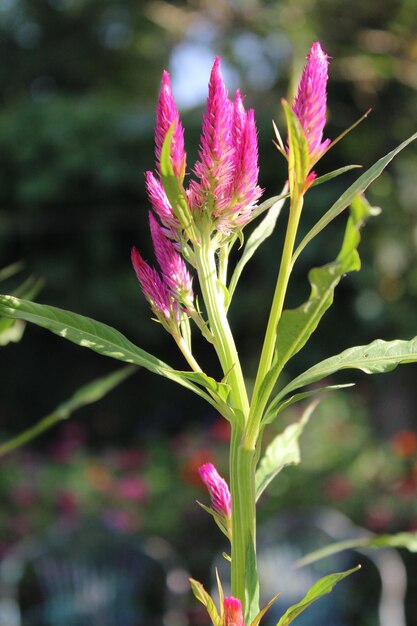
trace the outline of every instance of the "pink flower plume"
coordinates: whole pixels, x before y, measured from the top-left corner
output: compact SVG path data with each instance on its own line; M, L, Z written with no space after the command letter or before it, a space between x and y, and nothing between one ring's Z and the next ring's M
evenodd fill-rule
M162 77L161 85L156 112L155 137L155 153L158 165L159 166L163 144L167 133L172 124L174 124L170 153L171 161L175 175L181 180L184 178L186 163L186 154L184 148L184 133L180 118L172 92L170 77L168 72L164 71Z
M161 278L156 270L149 266L143 259L135 247L133 247L131 254L132 263L143 293L150 305L153 312L159 319L163 318L168 321L176 319L178 315L178 309L177 304L173 299L167 286Z
M309 53L307 57L308 60L302 74L297 93L293 106L293 110L300 122L305 134L309 150L311 160L316 161L326 149L330 143L329 139L322 141L324 127L326 123L326 117L327 95L326 91L328 76L328 55L323 51L319 42L312 43L312 45Z

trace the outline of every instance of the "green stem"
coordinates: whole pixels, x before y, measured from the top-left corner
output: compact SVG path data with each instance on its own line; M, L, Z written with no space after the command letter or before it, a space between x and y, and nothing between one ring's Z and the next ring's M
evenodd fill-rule
M231 592L233 596L241 600L246 618L245 623L250 623L259 611L259 584L256 566L256 510L255 487L255 451L246 447L242 443L244 439L242 428L233 424L230 449L230 482L233 507L232 519L231 564ZM251 553L252 558L248 558Z
M249 405L245 383L233 336L228 321L224 305L223 295L218 288L217 277L217 270L214 251L208 238L202 238L201 245L195 247L195 256L200 285L207 312L210 328L214 341L214 345L224 374L231 388L230 397L234 407L243 413L244 420L246 419L249 411Z
M303 203L303 194L295 193L291 200L289 216L286 234L279 272L266 332L253 392L252 410L249 419L247 436L249 445L255 446L258 436L260 422L268 399L276 380L271 380L267 392L258 403L257 399L261 385L271 367L276 346L276 338L278 325L282 312L292 267L292 256Z

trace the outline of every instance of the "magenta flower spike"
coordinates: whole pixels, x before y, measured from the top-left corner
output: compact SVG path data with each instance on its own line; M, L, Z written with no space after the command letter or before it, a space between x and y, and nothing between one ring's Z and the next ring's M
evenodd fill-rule
M155 254L158 262L160 266L165 284L170 288L175 299L181 300L185 303L193 301L192 279L181 256L176 250L174 244L166 236L162 227L157 221L151 212L149 214L150 228Z
M177 232L180 228L180 224L172 209L163 186L159 178L155 177L151 171L147 171L145 175L147 194L150 202L155 213L169 233L172 239L177 239Z
M177 304L173 299L169 289L156 270L149 266L143 259L135 247L133 247L131 254L132 263L143 293L150 305L151 309L164 326L167 327L172 323L178 324L178 308Z
M223 602L223 626L244 626L244 620L242 610L242 605L240 600L232 596L225 598Z
M232 509L231 496L227 483L219 474L213 464L208 463L201 466L198 471L201 478L209 492L214 510L221 515L227 518L231 516Z
M310 52L307 57L308 60L302 74L297 93L293 106L293 110L300 122L305 134L309 151L310 161L314 164L320 157L330 144L330 139L323 140L323 132L326 121L326 109L327 97L326 90L328 75L328 55L323 51L319 42L314 42L311 47Z
M233 192L234 150L232 133L233 123L233 106L229 99L220 68L220 58L216 57L211 73L206 111L204 115L199 154L200 160L195 164L194 172L200 180L199 182L192 181L190 196L195 208L203 209L209 204L214 217L219 217L224 209L231 203Z
M186 165L186 154L184 148L184 133L180 118L172 92L170 77L168 72L164 71L162 77L161 85L156 112L155 139L155 152L157 163L159 168L161 153L164 141L167 133L172 124L174 124L171 146L170 157L175 176L182 182L184 178Z
M235 164L235 171L234 192L237 204L234 208L235 212L239 212L237 219L237 223L244 225L250 220L253 207L264 191L257 185L259 171L258 160L258 156L257 133L253 108L245 114L244 124L239 137L239 141L236 145Z

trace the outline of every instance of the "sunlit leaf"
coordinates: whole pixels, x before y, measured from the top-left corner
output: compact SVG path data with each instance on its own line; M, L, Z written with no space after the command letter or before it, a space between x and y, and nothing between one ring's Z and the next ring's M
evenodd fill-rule
M229 293L229 301L235 290L238 281L245 266L252 257L258 248L273 232L286 198L285 191L274 204L269 209L267 213L258 226L254 230L249 237L247 241L242 254L233 272L228 289Z
M256 499L258 500L268 485L286 466L299 464L301 459L300 456L299 439L312 413L318 404L313 402L307 409L299 421L286 427L284 431L276 436L266 449L256 472Z
M190 583L192 591L197 600L199 600L206 608L212 622L214 626L222 626L221 618L220 617L215 604L212 598L204 588L202 584L196 580L190 578Z
M341 552L345 550L363 548L404 548L414 553L417 552L417 532L404 532L392 535L384 535L360 538L356 538L330 544L312 552L300 559L296 564L299 567L312 563L327 557Z
M288 139L289 177L291 191L292 185L296 184L302 191L309 171L309 152L305 135L299 120L288 103L284 99L282 102L287 123Z
M417 336L410 341L396 340L388 342L378 339L367 345L350 348L337 355L328 358L313 366L297 377L281 390L276 399L278 401L296 389L317 382L343 369L357 369L369 374L385 373L395 369L399 364L417 362Z
M214 406L218 409L222 395L228 394L227 387L202 373L182 372L175 370L165 363L135 345L117 330L107 325L87 317L51 306L34 303L3 294L0 298L0 314L8 318L22 319L47 329L56 334L76 344L115 359L141 366L154 373L165 377L191 390ZM211 391L219 389L219 402L215 401L211 396L198 386L200 384ZM222 405L222 409L226 411L227 407Z
M347 571L328 575L318 580L310 589L302 600L288 609L278 622L276 626L287 626L293 622L298 616L314 602L320 598L330 593L336 584L361 568L358 566Z
M417 138L417 132L403 142L393 150L380 159L355 181L340 197L309 232L306 235L298 246L293 255L293 263L309 242L316 236L334 219L351 204L353 198L358 194L362 194L373 181L377 178L396 155L413 141Z

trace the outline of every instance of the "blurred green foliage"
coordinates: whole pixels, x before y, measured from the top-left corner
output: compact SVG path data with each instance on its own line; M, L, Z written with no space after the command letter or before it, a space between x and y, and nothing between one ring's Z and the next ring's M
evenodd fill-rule
M413 0L382 0L378 4L338 0L242 0L192 0L188 2L156 0L3 0L0 6L0 151L0 267L22 258L32 274L46 278L42 300L117 325L138 344L175 364L183 365L167 335L153 322L130 267L129 250L134 243L151 259L143 172L153 166L153 112L162 68L170 68L186 131L189 171L198 149L202 102L199 90L202 74L205 83L214 54L221 54L225 76L231 91L239 85L256 111L260 145L261 182L267 196L278 193L285 179L285 166L272 144L271 118L282 124L280 97L289 96L312 40L319 39L331 58L327 136L334 138L372 106L372 115L320 162L319 174L352 162L368 166L414 131L417 111L417 17ZM387 339L415 335L417 299L417 147L411 146L370 189L370 202L383 206L383 214L365 229L361 251L364 271L345 280L338 291L335 304L307 354L301 353L296 367L304 367L347 346L380 336ZM3 428L13 431L32 422L91 375L101 375L110 365L32 329L21 345L3 348L1 417ZM126 437L151 410L153 428L171 431L185 420L197 420L205 409L168 383L158 382L146 374L117 397L120 418L111 426L91 426L98 438ZM283 218L276 233L247 269L231 312L248 377L253 373L269 305L268 291L275 281ZM308 292L307 269L332 259L342 232L340 221L306 250L297 266L288 305L296 305ZM311 225L355 176L355 172L311 192L304 211L304 229ZM394 376L391 389L405 397L394 423L411 425L415 416L415 384L401 385ZM390 391L383 382L376 382L372 394L387 398ZM156 407L151 397L162 383L164 392ZM93 424L101 423L88 408ZM214 364L205 363L216 374Z

